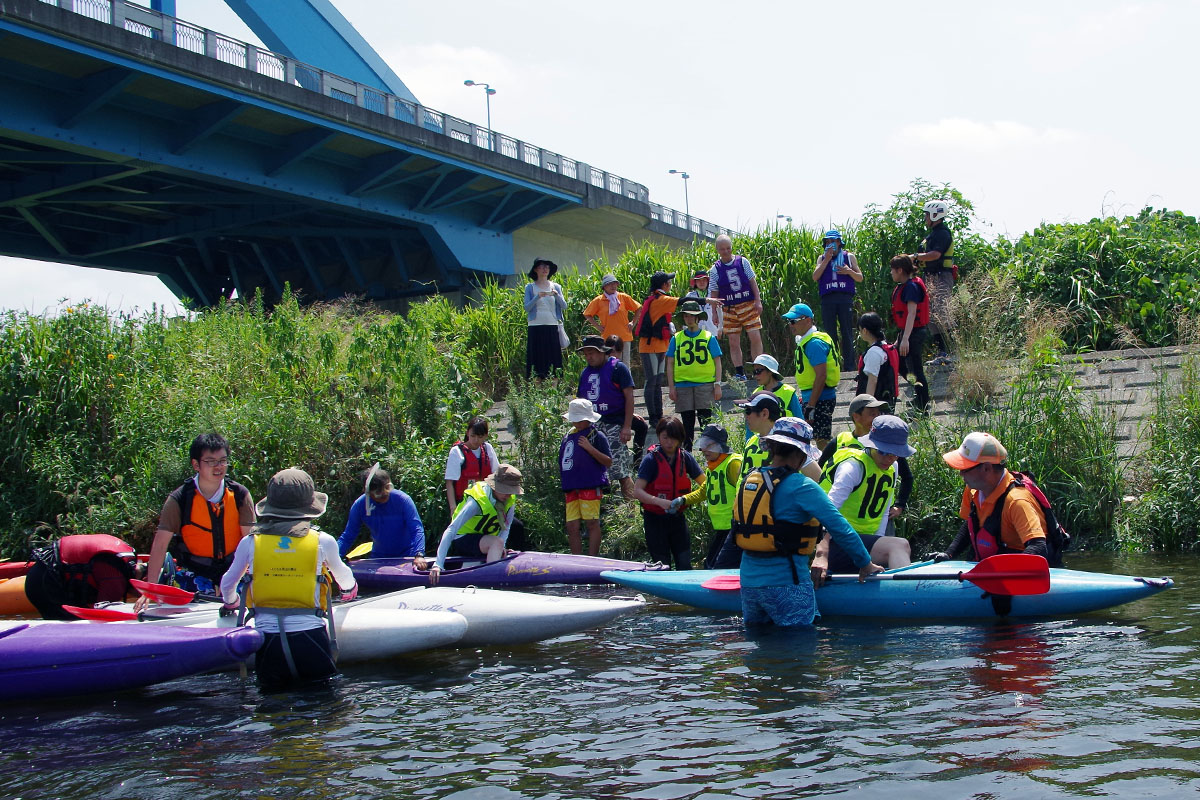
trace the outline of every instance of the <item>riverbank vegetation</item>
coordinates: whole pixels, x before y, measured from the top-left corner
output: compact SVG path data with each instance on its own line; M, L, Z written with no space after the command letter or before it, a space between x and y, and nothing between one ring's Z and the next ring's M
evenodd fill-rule
M165 494L189 475L186 447L197 431L220 430L233 444L231 474L260 497L271 473L286 466L303 466L332 498L322 526L338 534L351 501L362 491L357 474L378 459L416 502L432 544L448 520L442 480L446 452L468 417L506 399L514 439L501 453L531 477L521 505L533 548L565 549L556 463L561 417L584 362L570 351L561 381L524 381L524 316L519 289L489 281L460 307L444 297L429 297L398 315L353 301L303 307L291 296L269 309L258 299L171 319L156 311L134 317L83 304L41 316L12 311L0 319L0 557L23 557L34 542L67 533L111 532L147 548ZM1143 434L1151 445L1136 469L1126 469L1117 452L1112 407L1086 405L1074 383L1073 354L1099 348L1193 342L1186 324L1200 313L1200 227L1182 212L1145 210L1134 216L1041 227L1014 240L985 238L969 201L951 187L917 181L885 207L872 206L840 229L867 276L859 290L863 309L887 310L892 287L886 266L891 254L916 250L925 232L918 209L927 198L950 197L960 279L955 299L958 362L951 383L957 415L914 419L916 489L901 532L913 537L915 553L943 545L956 528L961 481L939 458L970 430L984 428L1000 436L1018 467L1036 474L1086 547L1187 549L1200 540L1200 512L1176 491L1200 449L1200 382L1193 364L1181 386L1162 386L1158 412ZM796 301L816 302L811 276L824 230L787 224L738 237L734 245L757 269L764 302L764 346L792 373L792 346L779 315ZM715 258L710 243L675 249L647 243L631 247L614 264L564 265L558 276L568 297L567 330L574 342L590 329L580 316L605 271L615 272L626 292L641 300L655 271L677 272L676 294ZM635 505L609 495L605 501L606 552L628 557L643 556L640 515ZM703 510L689 510L698 561L710 534ZM740 414L729 416L730 441L742 442Z

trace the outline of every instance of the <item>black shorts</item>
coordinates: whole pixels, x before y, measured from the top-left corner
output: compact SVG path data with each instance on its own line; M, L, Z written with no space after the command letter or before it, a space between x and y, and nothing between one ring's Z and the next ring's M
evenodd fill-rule
M835 539L830 541L828 574L857 574L859 570L845 551L837 543ZM877 535L868 535L858 534L864 546L869 553L874 545L881 537Z
M287 634L287 641L296 670L294 675L284 653L282 638L285 634L264 633L264 644L256 655L256 680L261 689L268 691L282 690L289 687L322 682L337 673L326 628L322 627Z
M469 534L460 537L453 540L450 550L451 555L477 559L483 557L483 554L479 544L484 534Z

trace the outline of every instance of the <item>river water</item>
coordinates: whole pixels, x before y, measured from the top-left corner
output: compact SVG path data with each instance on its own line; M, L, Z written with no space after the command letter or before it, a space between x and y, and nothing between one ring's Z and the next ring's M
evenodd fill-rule
M597 631L513 649L432 651L395 663L352 667L328 691L264 696L234 673L185 679L146 690L46 706L9 707L0 716L0 792L6 798L453 798L463 800L629 797L653 800L779 797L928 798L1163 797L1200 796L1200 668L1193 617L1200 605L1200 559L1080 554L1070 560L1074 568L1176 578L1177 588L1138 603L1072 620L958 625L868 624L829 619L814 631L747 634L736 618L697 612L662 601Z

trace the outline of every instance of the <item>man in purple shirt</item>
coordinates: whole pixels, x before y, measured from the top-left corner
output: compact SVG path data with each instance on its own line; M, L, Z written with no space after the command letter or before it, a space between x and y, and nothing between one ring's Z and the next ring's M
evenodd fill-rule
M732 239L723 233L715 239L715 247L719 258L709 270L709 296L719 298L723 308L723 330L728 336L729 354L736 378L749 381L744 370L740 332L745 329L750 343L750 355L751 361L763 352L761 337L761 316L763 307L755 273L748 259L740 255L734 256L732 249Z

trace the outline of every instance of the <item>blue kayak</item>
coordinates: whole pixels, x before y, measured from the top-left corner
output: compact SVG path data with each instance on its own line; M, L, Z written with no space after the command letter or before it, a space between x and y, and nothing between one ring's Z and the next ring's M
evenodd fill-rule
M821 615L897 619L931 619L962 620L1010 617L1074 616L1143 599L1173 586L1171 578L1147 578L1094 573L1065 569L1051 569L1049 593L1010 597L992 597L968 581L937 579L894 580L874 577L860 584L855 576L835 576L815 593ZM707 610L735 613L741 612L740 593L737 589L710 589L701 585L719 576L737 576L738 570L697 570L660 572L604 572L601 576L615 583L683 604ZM939 563L925 562L894 570L889 573L942 575L969 571L976 566L973 562L947 561Z

